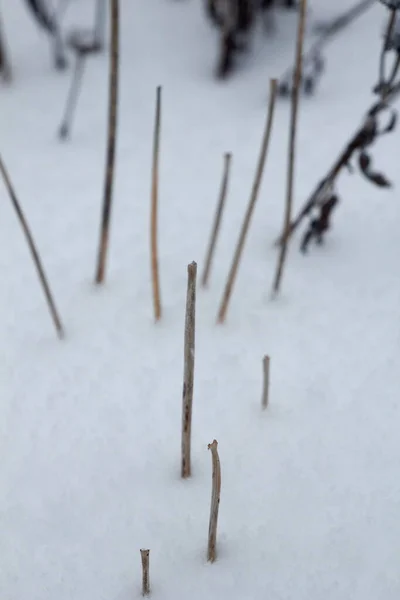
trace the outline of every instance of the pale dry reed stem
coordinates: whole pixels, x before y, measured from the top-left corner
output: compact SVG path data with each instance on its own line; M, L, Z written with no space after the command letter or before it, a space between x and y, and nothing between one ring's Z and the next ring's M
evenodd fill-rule
M159 178L159 164L160 142L161 114L162 89L159 85L156 91L156 108L154 129L152 170L151 183L151 267L153 294L154 316L156 323L161 317L162 311L161 307L160 290L159 262L158 253L158 200Z
M184 346L184 367L183 390L182 415L181 465L181 478L189 478L191 474L191 429L194 379L195 357L195 335L196 313L196 286L197 266L196 262L192 262L188 267L188 276L185 323Z
M149 566L149 559L150 549L140 549L141 556L142 568L142 595L147 597L150 593L150 589Z
M269 394L270 372L270 357L267 355L263 357L263 381L262 404L262 409L266 409L269 403Z
M208 547L207 560L213 563L216 559L217 554L216 551L217 526L220 500L221 482L221 474L220 461L218 451L218 442L214 439L212 443L208 445L208 449L211 450L212 456L212 490L210 514L208 542Z

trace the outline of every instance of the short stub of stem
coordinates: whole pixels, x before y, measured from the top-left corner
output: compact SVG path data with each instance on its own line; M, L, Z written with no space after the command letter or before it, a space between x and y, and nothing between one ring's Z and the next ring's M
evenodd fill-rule
M216 551L217 526L220 500L221 480L221 476L220 461L218 451L218 442L214 439L212 443L208 445L208 449L211 450L212 456L212 490L210 514L209 527L207 560L212 563L215 562L217 554Z
M149 568L149 559L150 549L140 549L141 556L142 568L142 595L147 597L150 593L150 589Z

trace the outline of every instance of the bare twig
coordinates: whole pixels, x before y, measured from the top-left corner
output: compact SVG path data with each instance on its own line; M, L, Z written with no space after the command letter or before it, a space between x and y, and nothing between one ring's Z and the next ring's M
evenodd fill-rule
M150 549L140 549L141 556L142 568L142 595L145 596L150 595L149 565L149 559Z
M306 16L307 0L301 0L300 4L300 8L297 37L294 80L292 92L291 112L289 142L289 150L286 197L284 224L285 235L290 226L293 200L293 192L295 161L295 150L300 86L302 71L302 59ZM284 267L287 254L288 244L284 242L281 246L273 288L274 293L278 294L283 274Z
M105 275L106 263L108 248L110 223L112 204L115 164L117 125L118 97L119 61L119 0L110 0L111 12L111 30L109 96L108 133L105 184L103 202L99 249L98 254L96 274L95 280L97 284L103 283Z
M196 286L197 264L193 261L188 267L188 277L186 307L185 329L184 352L184 370L183 393L182 420L181 465L181 474L182 478L188 478L191 474L191 434L192 412L195 357L195 327L196 305Z
M224 153L224 166L223 175L217 208L215 215L213 226L207 251L204 270L202 278L202 286L206 287L208 284L211 267L218 235L220 230L228 187L230 167L232 157L231 153Z
M391 8L390 15L388 21L380 56L379 73L379 85L383 91L385 84L385 61L386 55L391 38L395 23L396 17L396 10Z
M221 482L221 474L220 461L218 451L218 442L214 439L212 443L208 445L208 449L211 450L212 456L212 489L211 504L209 525L208 546L207 560L213 563L216 559L216 541L218 517L220 500Z
M156 109L154 130L153 153L151 193L151 265L153 292L154 315L156 323L161 317L160 281L159 274L158 247L157 225L158 207L158 183L159 161L160 132L161 122L161 99L162 87L158 86L156 92Z
M249 201L235 251L232 263L226 284L217 319L217 323L223 323L225 320L238 269L246 238L258 196L265 164L272 128L277 87L277 79L270 79L270 90L268 111L259 158L254 181Z
M265 409L268 407L269 401L269 393L270 371L270 357L266 355L263 358L263 383L262 404L262 408Z
M64 329L56 307L44 269L29 226L10 179L7 169L0 155L0 172L23 231L27 241L34 263L38 273L39 279L45 295L48 306L57 334L61 340L64 336Z

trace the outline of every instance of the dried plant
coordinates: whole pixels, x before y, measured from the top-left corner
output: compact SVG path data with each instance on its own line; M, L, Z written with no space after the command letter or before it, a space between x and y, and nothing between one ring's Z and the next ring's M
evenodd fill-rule
M150 589L149 568L149 559L150 549L140 549L141 556L142 570L142 595L147 597L150 593Z
M220 500L221 482L221 474L220 461L218 451L218 442L214 439L212 443L208 445L208 449L211 450L212 456L212 490L210 514L209 527L207 560L210 562L215 562L217 554L216 551L217 526Z
M268 110L256 172L248 204L235 250L234 255L221 302L217 318L217 322L222 324L225 320L230 300L237 274L247 235L258 197L268 151L272 128L277 87L277 79L270 79L270 92Z
M5 165L0 155L0 172L21 226L28 244L39 278L57 334L61 340L64 336L64 329L55 304L53 297L42 263L40 256L35 244L27 219L26 219Z
M266 355L263 358L263 381L262 404L262 408L265 409L269 406L269 394L270 372L270 357Z
M153 293L154 316L156 322L160 320L162 311L161 309L160 286L158 248L158 237L157 233L158 217L158 195L159 163L160 141L161 117L161 99L162 87L158 86L156 92L156 108L154 129L153 152L152 172L151 183L151 266Z
M12 72L9 57L8 49L6 41L3 27L1 18L0 14L0 74L3 78L5 82L10 82L12 79Z
M184 350L184 372L183 391L182 414L181 466L181 478L189 478L191 474L191 434L192 412L195 357L195 328L196 306L196 286L197 264L193 261L188 267L188 277L186 307Z
M382 66L382 53L381 53L379 69L380 73L378 85L373 89L380 99L376 100L367 112L360 126L351 137L327 174L322 178L297 215L276 241L277 246L286 244L305 218L309 217L309 223L303 235L300 248L304 253L312 240L319 244L323 242L326 232L330 229L332 212L339 203L339 197L335 190L338 177L346 169L353 173L354 169L351 163L354 156L357 160L359 171L368 181L381 188L387 188L391 186L389 179L382 173L373 168L371 149L381 136L390 133L395 129L397 122L397 111L391 106L400 94L400 82L395 81L400 66L400 19L396 13L396 21L393 17L393 8L400 9L400 2L394 7L398 0L386 0L392 3L389 7L392 11L389 20L383 44L382 52L395 51L394 65L388 78L386 78Z
M307 4L307 0L301 0L298 24L296 49L295 60L295 69L292 93L288 156L288 166L286 188L286 197L284 221L284 231L287 231L290 225L292 211L294 178L296 141L297 133L298 112L300 88L302 73L302 60L305 26ZM278 294L283 275L288 248L287 239L280 247L280 249L275 277L273 285L273 293Z
M204 271L203 273L201 282L203 287L206 287L208 284L212 263L218 236L222 220L225 204L228 188L231 160L232 156L231 153L224 153L224 162L223 175L219 197L209 244L206 255Z
M105 182L103 202L101 222L100 239L95 280L97 284L103 283L105 275L106 263L109 241L109 232L111 215L115 166L117 123L118 98L119 62L119 0L110 0L111 12L111 35L110 58L109 93L108 130L107 142Z

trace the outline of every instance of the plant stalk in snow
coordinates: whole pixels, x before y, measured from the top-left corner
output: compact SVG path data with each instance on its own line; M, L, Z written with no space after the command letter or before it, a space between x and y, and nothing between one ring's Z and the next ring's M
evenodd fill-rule
M273 119L277 88L277 79L270 79L270 90L268 111L256 173L250 197L231 266L228 276L217 318L217 323L221 324L225 321L230 299L232 293L245 243L251 220L259 193L272 130Z
M221 474L220 461L218 451L218 442L214 439L212 443L208 445L208 449L211 450L212 456L212 490L208 540L208 546L207 561L214 563L217 555L216 550L217 526L220 500L221 482Z
M161 99L162 87L158 86L156 92L156 109L154 130L153 153L151 188L151 266L153 293L154 315L156 323L161 317L160 281L159 272L158 247L158 237L157 233L158 217L158 190L159 168L160 129L161 125Z
M181 478L189 478L191 474L191 432L193 393L194 379L195 357L195 327L196 305L196 286L197 264L193 261L188 267L188 277L186 307L184 350L184 373L183 390L182 423L181 458Z
M208 284L211 267L217 241L223 216L228 187L230 168L232 155L229 153L224 153L224 168L218 203L211 235L205 261L205 266L201 282L203 287L206 287Z
M149 559L150 549L140 549L141 556L142 568L142 596L146 596L150 594L150 590L149 567Z
M109 233L112 205L115 165L117 126L118 100L119 58L119 0L110 0L111 12L111 35L110 58L109 97L108 129L105 182L101 222L100 239L95 280L96 284L101 284L104 280L109 241Z
M27 241L34 263L38 273L39 279L45 295L48 306L57 334L61 340L64 336L64 329L56 307L44 269L29 226L12 184L7 170L0 155L0 172L21 226Z
M302 59L304 39L306 14L307 0L301 0L298 25L295 64L295 68L291 102L291 112L289 142L289 147L288 166L286 190L286 201L283 231L286 233L290 227L293 199L296 139L300 86L302 74ZM276 295L279 291L283 275L284 267L288 249L288 244L286 242L281 245L279 254L276 273L273 285L273 291Z
M268 407L269 401L269 393L270 371L270 357L266 355L263 358L263 383L262 404L262 408L265 409Z

